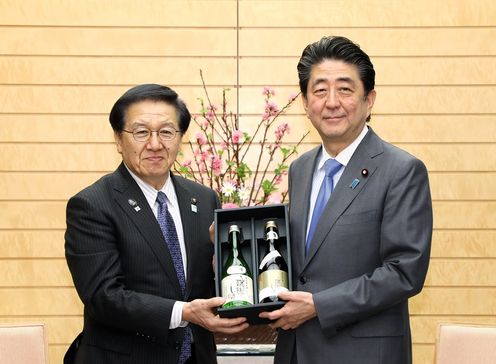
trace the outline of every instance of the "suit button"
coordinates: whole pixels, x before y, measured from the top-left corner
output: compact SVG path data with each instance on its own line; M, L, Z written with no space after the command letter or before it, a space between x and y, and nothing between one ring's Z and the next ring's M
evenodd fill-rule
M299 279L301 284L305 284L307 282L307 278L304 276L300 276L300 277Z
M175 343L175 347L174 345L175 350L179 351L181 348L181 342L177 341Z

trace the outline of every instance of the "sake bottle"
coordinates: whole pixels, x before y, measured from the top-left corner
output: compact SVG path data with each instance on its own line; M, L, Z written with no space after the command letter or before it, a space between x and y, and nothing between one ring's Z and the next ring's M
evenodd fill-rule
M230 246L230 253L222 271L221 287L222 291L222 296L227 299L223 306L225 308L250 305L254 303L253 292L253 282L250 269L244 258L240 249L240 245L242 241L241 235L241 231L238 225L232 225L229 227L228 242Z
M277 244L279 240L278 231L278 227L275 221L270 220L265 223L265 239L267 244L265 254L260 263L259 268L258 282L259 292L259 302L262 303L274 302L279 300L277 296L279 292L288 291L288 270L287 263L278 250Z

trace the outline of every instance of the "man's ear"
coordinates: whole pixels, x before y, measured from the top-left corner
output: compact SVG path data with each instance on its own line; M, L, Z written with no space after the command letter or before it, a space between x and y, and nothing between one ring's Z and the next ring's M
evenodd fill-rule
M118 132L119 131L114 131L114 138L116 145L117 150L119 154L122 154L122 133Z
M370 91L366 97L367 99L368 107L367 105L368 115L372 114L371 113L371 111L375 101L376 97L376 93L375 89L374 89Z
M301 96L303 106L306 113L307 113L308 103L308 101L305 95L303 93Z

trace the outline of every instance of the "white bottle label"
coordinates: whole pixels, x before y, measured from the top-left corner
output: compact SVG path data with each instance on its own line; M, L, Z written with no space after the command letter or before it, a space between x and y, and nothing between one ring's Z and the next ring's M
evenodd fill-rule
M252 304L254 303L253 292L253 282L251 278L245 275L241 274L233 274L224 278L221 283L222 287L222 296L227 299L224 305L232 301L246 301Z
M288 291L288 276L287 272L280 270L267 270L259 275L259 303L263 300L268 297L275 296L281 292Z

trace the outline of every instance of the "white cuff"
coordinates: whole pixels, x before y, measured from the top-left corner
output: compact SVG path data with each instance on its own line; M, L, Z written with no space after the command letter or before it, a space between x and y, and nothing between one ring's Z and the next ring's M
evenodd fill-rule
M180 301L176 301L174 304L171 316L169 327L169 329L174 329L178 327L184 327L188 325L188 321L182 321L182 312L183 308L186 303L187 302Z

